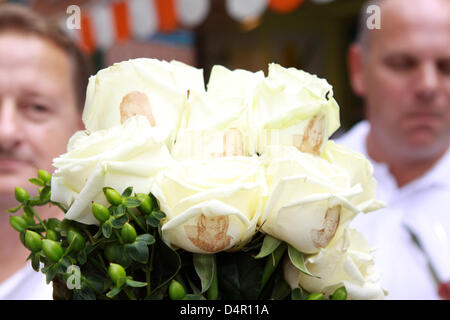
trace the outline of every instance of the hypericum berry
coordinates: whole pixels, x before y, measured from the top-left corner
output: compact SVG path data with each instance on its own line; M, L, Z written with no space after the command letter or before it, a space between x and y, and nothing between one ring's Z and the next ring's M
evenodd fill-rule
M184 288L181 283L173 279L170 284L169 287L168 294L169 292L169 298L172 300L181 300L185 297L186 293Z
M42 241L41 236L37 233L33 231L29 230L27 230L25 234L25 244L27 248L34 252L40 251L42 248Z
M22 203L26 201L30 198L29 194L25 189L18 187L16 187L15 190L15 196L16 200Z
M106 221L110 218L110 213L108 209L108 208L101 204L95 203L93 203L92 206L92 211L94 215L95 218L102 223Z
M69 245L72 244L70 248L74 251L78 251L85 247L85 240L83 236L78 232L72 229L68 231L67 238Z
M311 293L307 298L307 300L325 300L325 298L323 294L319 293Z
M347 298L347 292L345 286L342 286L335 290L331 297L331 300L346 300Z
M127 223L124 224L122 228L121 233L122 240L126 243L132 243L136 240L137 234L136 230L135 229L132 225L127 222Z
M51 229L48 229L46 233L46 234L45 238L48 239L56 241L60 240L59 239L58 234L56 233L57 232Z
M126 278L126 272L124 268L121 265L113 263L110 263L110 265L108 269L108 274L114 283L118 286L120 285L121 279Z
M9 220L10 224L16 231L20 232L24 232L26 229L28 225L28 223L25 218L24 218L20 216L11 216Z
M105 247L104 252L105 256L107 260L111 262L115 262L116 260L117 244L109 244Z
M107 187L103 188L103 190L104 193L106 198L110 204L114 205L118 205L122 204L122 198L120 194L115 190L111 188Z
M51 261L56 262L63 256L63 249L60 243L56 241L48 239L43 239L42 242L42 248L45 254Z
M38 178L44 182L45 183L47 183L51 181L51 174L44 170L40 169L38 171Z
M138 193L137 192L136 197L141 203L139 207L138 208L141 213L145 214L149 214L153 211L154 203L153 198L148 195L149 194L142 193Z

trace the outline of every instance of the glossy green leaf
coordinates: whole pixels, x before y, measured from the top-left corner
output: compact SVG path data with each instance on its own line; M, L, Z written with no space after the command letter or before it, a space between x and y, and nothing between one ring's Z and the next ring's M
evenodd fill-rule
M128 197L124 202L124 206L128 208L133 208L138 207L141 203L138 199L133 197Z
M112 298L116 296L118 294L119 294L122 289L121 287L116 287L118 286L115 287L106 294L106 295L108 298Z
M102 232L104 237L109 239L111 237L112 229L112 225L110 221L106 221L102 226Z
M146 282L136 281L131 279L127 279L126 282L127 285L131 287L143 287L147 286L147 283Z
M126 245L126 251L129 256L134 260L141 263L147 263L149 256L149 251L147 245L143 242L134 242L134 243Z
M143 235L139 235L136 239L136 242L142 242L146 244L146 245L150 245L154 243L155 243L155 239L152 235L148 234L141 234Z
M275 251L282 242L282 241L271 236L267 234L264 238L262 246L259 253L255 256L255 259L257 259L265 257Z
M125 215L120 216L122 217L118 217L118 216L110 218L110 222L113 228L119 229L123 227L123 226L128 220L127 216Z
M290 260L295 267L302 272L310 276L318 278L310 273L307 268L305 264L303 253L300 252L296 249L290 245L288 245L288 252Z
M30 178L32 179L27 180L31 183L38 186L44 186L45 184L45 182L40 179L36 178Z
M291 300L302 300L304 299L303 295L303 290L300 288L296 288L292 290L291 295Z
M213 280L215 270L217 266L216 265L215 256L212 254L203 254L193 253L193 261L196 272L199 277L201 281L201 293L206 292L210 287Z
M254 300L258 298L263 269L263 265L259 259L255 259L251 256L243 252L234 252L232 253L221 253L216 255L218 270L218 277L221 299L228 300Z
M132 194L133 188L131 185L130 187L128 187L123 191L121 196L124 197L128 197Z

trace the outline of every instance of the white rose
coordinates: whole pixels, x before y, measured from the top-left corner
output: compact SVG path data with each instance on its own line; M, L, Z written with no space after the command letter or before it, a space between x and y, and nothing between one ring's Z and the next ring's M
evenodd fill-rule
M345 171L349 178L349 182L351 185L355 185L359 184L363 191L349 198L350 201L357 207L359 211L368 212L376 210L385 207L385 203L376 199L375 200L376 192L377 182L373 176L373 167L369 160L365 156L346 147L338 144L333 141L328 141L324 149L322 157L334 165Z
M233 71L221 66L214 66L212 70L206 93L193 92L190 96L188 106L184 115L183 124L178 133L173 151L174 159L204 159L229 156L253 155L256 141L249 120L255 86L265 78L262 71L255 73L239 69Z
M165 129L169 148L174 138L187 100L188 91L201 92L205 91L202 70L175 61L169 62L145 58L139 58L117 63L100 71L89 79L86 101L82 118L87 130L92 131L110 128L123 123L129 118L139 114L145 116L152 126L158 126Z
M57 168L52 177L51 199L60 203L69 209L64 218L78 221L87 224L99 224L91 212L91 201L107 204L102 191L103 187L113 187L119 192L130 186L134 187L134 192L149 193L153 179L159 170L173 161L164 142L165 133L159 128L152 128L146 119L142 115L128 120L123 124L109 129L96 131L91 133L84 131L76 133L71 139L68 145L68 152L55 159L53 165Z
M340 153L335 150L327 150L327 156L342 157L339 161L332 162L326 159L302 152L293 147L281 146L272 146L267 148L263 158L266 165L266 177L270 196L267 201L260 223L262 231L288 243L303 253L312 254L327 246L334 236L340 233L344 224L353 219L356 214L362 210L371 210L377 208L379 203L374 199L376 182L371 176L370 167L367 160L355 153ZM341 161L346 163L345 167Z
M333 240L328 247L320 250L320 252L307 258L305 262L307 269L314 277L305 274L301 272L287 259L284 265L284 275L285 279L292 288L301 287L309 292L319 292L327 296L331 295L338 287L345 286L347 293L347 299L354 300L383 299L387 293L379 284L379 277L375 267L373 256L367 241L362 234L353 229L346 229L342 236Z
M176 164L160 172L152 188L152 192L159 202L161 210L166 213L166 218L161 228L162 238L167 244L197 253L212 253L225 250L236 249L245 244L255 234L257 223L261 213L262 201L265 185L264 174L258 158L246 157L228 157L213 159L206 161L188 160Z
M304 152L320 155L327 140L339 127L339 108L333 96L333 89L325 80L295 68L284 68L279 65L271 63L269 67L268 77L256 87L252 124L258 131L259 138L258 145L258 153L264 153L267 145L283 145L294 146Z

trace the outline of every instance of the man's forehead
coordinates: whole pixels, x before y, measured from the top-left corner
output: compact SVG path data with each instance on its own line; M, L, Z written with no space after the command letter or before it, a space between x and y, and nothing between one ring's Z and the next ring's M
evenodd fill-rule
M395 0L387 1L385 0L381 2L381 29L370 31L371 45L374 50L389 48L389 46L407 49L408 47L414 50L414 46L427 48L427 47L439 50L448 50L450 55L450 0Z
M64 52L50 42L35 36L30 36L13 33L0 33L0 90L18 90L25 89L38 92L41 90L58 90L63 86L70 85L70 62Z
M397 25L402 25L429 27L447 27L450 32L450 0L389 0L379 1L381 12L381 30L384 28L390 28Z

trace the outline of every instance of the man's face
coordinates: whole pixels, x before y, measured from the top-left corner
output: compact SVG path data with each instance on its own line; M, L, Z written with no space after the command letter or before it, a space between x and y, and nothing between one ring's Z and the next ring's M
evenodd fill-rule
M69 58L63 51L51 42L40 37L7 31L0 34L0 204L10 202L13 197L15 187L20 186L29 189L33 186L28 182L29 178L37 176L37 169L44 169L53 172L52 159L65 152L68 140L75 131L81 128L80 113L77 109L72 80L72 69Z
M372 126L372 133L385 147L395 146L395 152L400 152L410 157L429 157L446 149L450 142L450 4L443 1L411 1L385 1L383 5L381 30L372 31L364 65L362 94L367 98L368 118ZM426 4L430 5L415 6L415 4Z

